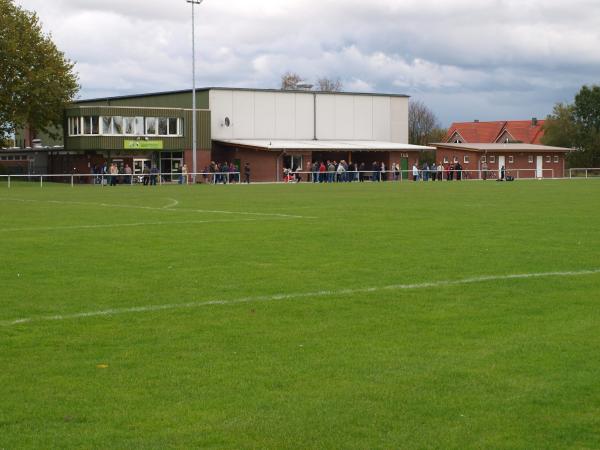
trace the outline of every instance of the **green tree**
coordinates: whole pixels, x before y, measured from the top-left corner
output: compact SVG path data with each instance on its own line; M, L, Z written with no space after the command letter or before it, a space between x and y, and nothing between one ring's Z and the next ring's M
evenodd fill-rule
M546 145L558 146L578 149L569 156L569 162L571 166L599 167L600 163L600 86L583 86L576 96L573 104L566 104L560 103L555 106L552 114L548 116L547 120L544 126L544 136L541 141Z
M12 0L0 0L0 138L6 138L16 129L28 125L35 130L54 135L62 125L64 107L74 98L79 89L78 78L74 70L74 64L61 53L52 41L51 36L44 33L38 17L34 12L29 12L14 4Z

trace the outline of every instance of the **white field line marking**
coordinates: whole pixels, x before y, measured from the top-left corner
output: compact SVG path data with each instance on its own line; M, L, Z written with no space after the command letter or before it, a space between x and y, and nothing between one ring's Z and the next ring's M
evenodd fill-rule
M245 303L289 300L306 298L350 295L385 291L404 290L414 290L430 288L454 286L478 283L489 281L498 281L540 278L567 277L582 276L600 274L600 269L592 269L577 271L553 272L480 276L458 280L450 280L409 284L399 284L377 287L336 290L326 290L313 292L282 294L263 296L246 297L230 300L214 300L175 304L152 305L126 308L120 308L70 314L32 317L0 321L1 326L10 326L33 322L60 321L94 317L111 316L135 313L182 309L188 309L214 305L229 305Z
M71 201L45 200L22 199L6 197L0 197L0 200L30 203L47 203L69 205L74 205L95 206L112 208L140 209L145 210L169 212L185 212L202 213L215 214L238 215L243 215L269 217L278 217L298 219L317 219L317 217L296 215L277 213L268 213L250 212L238 211L216 210L197 209L156 207L133 205L112 204L104 203L83 202Z
M167 198L167 200L170 200L170 203L164 206L163 205L163 209L169 209L174 207L178 205L180 203L175 199Z
M0 232L11 232L34 231L55 231L66 230L89 229L115 228L128 227L156 226L171 225L199 224L220 223L234 223L256 221L262 220L256 218L254 219L244 219L222 220L207 220L185 221L166 221L146 222L128 223L106 224L78 225L71 225L47 227L35 227L13 228L0 229ZM265 220L269 219L261 219Z

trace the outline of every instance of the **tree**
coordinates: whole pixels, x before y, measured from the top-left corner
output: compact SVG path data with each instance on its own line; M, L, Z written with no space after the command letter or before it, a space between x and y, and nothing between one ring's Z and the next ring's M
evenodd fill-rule
M317 85L316 87L318 91L325 92L339 92L343 89L343 85L340 79L338 78L333 79L325 77L322 77L317 80Z
M64 107L74 98L79 89L78 78L74 71L74 64L61 53L52 41L50 35L44 34L39 20L36 14L25 10L14 4L12 0L0 0L0 136L5 138L17 128L22 128L28 125L33 129L53 135L62 125Z
M548 116L544 128L544 135L541 141L546 145L558 146L577 149L578 151L569 155L569 161L570 165L593 167L600 165L600 86L583 86L576 96L573 104L567 104L559 103L555 105L552 114Z
M409 143L415 145L427 145L433 142L438 142L445 137L445 130L442 129L436 116L423 102L417 101L409 102L409 115L408 119L409 135Z
M281 90L294 90L298 89L298 85L302 82L302 77L296 73L288 71L281 76Z

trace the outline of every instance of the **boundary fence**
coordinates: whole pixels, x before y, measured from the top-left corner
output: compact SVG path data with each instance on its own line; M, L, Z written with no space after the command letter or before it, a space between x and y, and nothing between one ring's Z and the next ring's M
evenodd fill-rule
M224 184L245 183L244 174L240 172L198 172L185 175L169 173L131 174L20 174L0 175L0 182L6 182L9 188L15 181L37 183L41 186L48 183L60 183L74 185L97 185L101 187L119 184L130 185L142 184L147 185L180 184L193 184L194 182L202 184ZM579 179L600 178L600 168L574 168L568 170L568 174L564 177L556 177L553 169L543 169L541 178L537 169L506 169L503 177L499 170L469 170L429 171L419 170L416 181L452 181L461 180L465 181L524 180L547 179ZM283 183L307 182L312 183L357 182L412 182L416 179L411 170L392 171L388 170L379 172L372 171L327 171L323 172L289 171L278 179L270 182Z

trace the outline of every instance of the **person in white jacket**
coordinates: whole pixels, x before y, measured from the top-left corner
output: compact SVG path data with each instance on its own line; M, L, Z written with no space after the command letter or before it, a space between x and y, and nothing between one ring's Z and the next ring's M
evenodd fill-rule
M414 163L412 169L413 177L413 181L418 181L419 177L419 170L416 164L417 163Z

